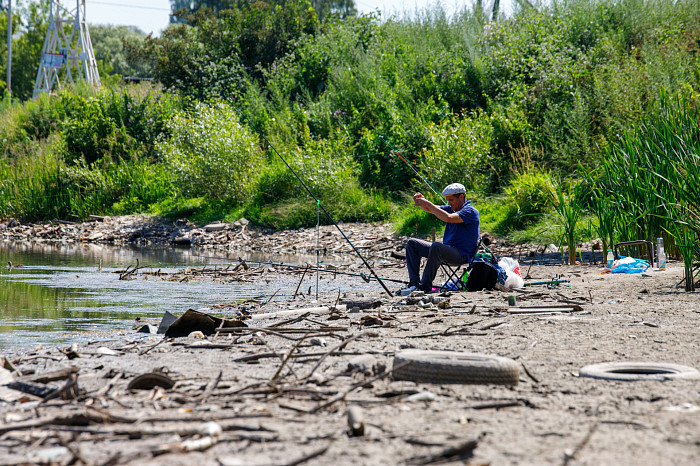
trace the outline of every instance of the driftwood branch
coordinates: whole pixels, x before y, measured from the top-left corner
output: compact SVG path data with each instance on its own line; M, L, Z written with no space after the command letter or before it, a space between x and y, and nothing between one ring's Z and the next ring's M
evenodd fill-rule
M361 337L366 336L371 336L376 335L376 332L370 331L364 331L356 334L346 339L328 351L322 356L309 373L303 380L305 381L310 379L321 364L325 359L333 353L341 349L351 342Z
M355 384L348 389L340 393L323 403L308 411L310 415L333 404L344 399L347 395L360 388L372 383L377 380L384 378L392 374L394 370L401 368L411 363L411 361L407 361L397 365L390 369L385 371L380 374L369 379Z

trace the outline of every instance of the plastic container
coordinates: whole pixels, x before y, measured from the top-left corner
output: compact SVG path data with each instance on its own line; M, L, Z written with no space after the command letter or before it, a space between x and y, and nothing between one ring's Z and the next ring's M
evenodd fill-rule
M656 252L657 262L657 267L661 269L661 255L662 251L664 248L664 243L663 238L659 237L661 238L657 238ZM665 258L665 253L664 255L664 260Z
M608 268L612 268L614 257L612 250L608 250L607 257L607 266Z
M663 246L660 249L658 256L658 265L659 270L666 270L666 257L665 252Z

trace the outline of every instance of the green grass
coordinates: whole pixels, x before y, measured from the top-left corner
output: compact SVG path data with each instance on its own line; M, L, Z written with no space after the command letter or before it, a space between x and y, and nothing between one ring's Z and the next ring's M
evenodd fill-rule
M228 204L223 202L215 203L208 201L204 197L186 199L167 199L161 202L155 203L149 206L148 213L165 217L174 220L185 218L197 224L203 225L218 221L222 221L232 223L244 216L242 207L232 207Z

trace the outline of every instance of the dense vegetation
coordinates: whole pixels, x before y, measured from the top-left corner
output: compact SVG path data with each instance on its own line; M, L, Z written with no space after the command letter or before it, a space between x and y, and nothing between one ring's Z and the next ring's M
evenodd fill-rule
M145 211L188 216L203 220L244 216L259 224L282 228L315 225L317 207L272 148L280 151L338 221L393 219L406 230L430 228L431 220L410 208L407 195L417 188L429 195L427 187L391 149L392 144L437 186L463 181L477 201L487 228L513 235L543 236L542 225L554 226L561 243L601 236L607 245L620 239L666 237L674 253L690 257L700 231L698 195L683 197L686 178L697 177L700 68L700 0L555 0L538 9L523 8L499 22L491 22L480 8L466 9L449 16L439 6L407 17L331 16L322 22L306 0L288 0L282 3L240 2L230 9L196 11L164 31L161 37L128 42L131 58L153 73L156 85L135 87L113 85L99 91L81 88L23 103L4 101L0 110L0 215L28 218L81 218L89 214Z

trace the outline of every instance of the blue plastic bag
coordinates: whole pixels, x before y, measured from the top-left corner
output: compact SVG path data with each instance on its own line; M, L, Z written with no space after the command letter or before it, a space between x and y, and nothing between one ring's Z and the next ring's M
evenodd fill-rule
M627 257L620 260L620 262L611 269L611 273L641 273L646 271L650 266L648 262L641 259L636 259Z

